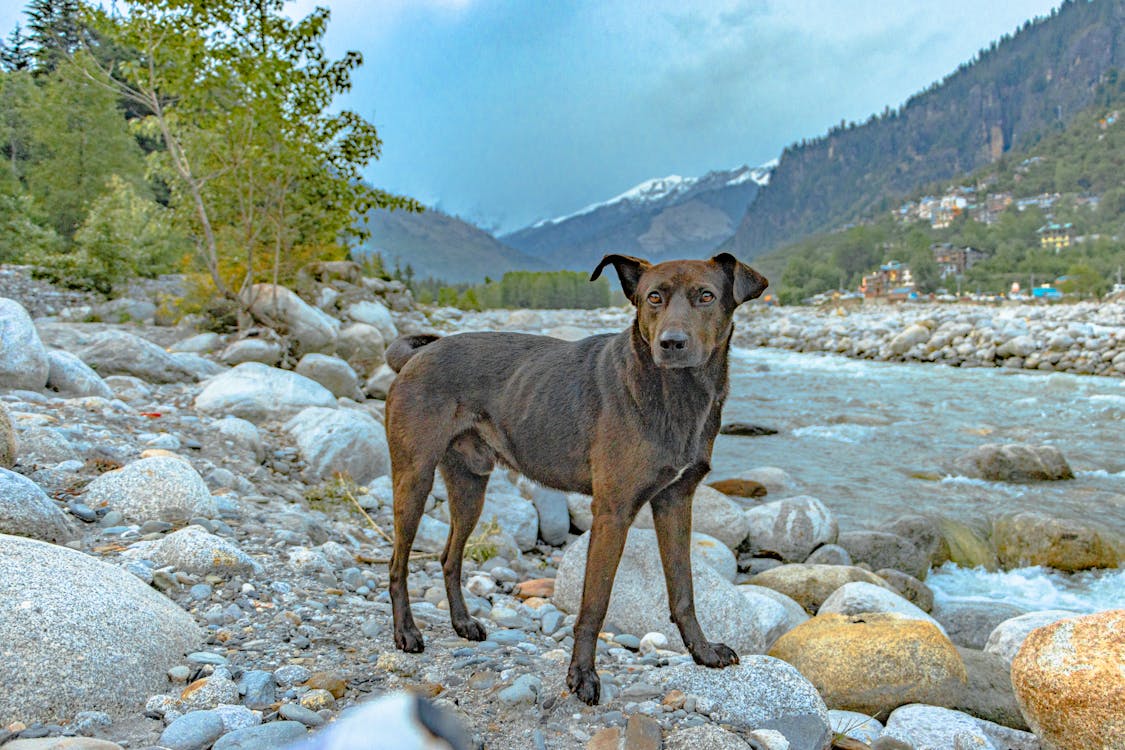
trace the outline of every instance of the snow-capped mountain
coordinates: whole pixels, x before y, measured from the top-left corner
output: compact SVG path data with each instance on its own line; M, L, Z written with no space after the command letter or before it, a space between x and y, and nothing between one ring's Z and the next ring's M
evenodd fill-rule
M776 161L757 167L741 166L732 170L713 171L701 177L668 176L645 181L608 200L589 205L571 214L541 221L503 237L504 242L544 261L553 267L589 270L605 253L618 252L637 255L656 261L679 257L703 257L733 234L741 217L761 186L766 185Z

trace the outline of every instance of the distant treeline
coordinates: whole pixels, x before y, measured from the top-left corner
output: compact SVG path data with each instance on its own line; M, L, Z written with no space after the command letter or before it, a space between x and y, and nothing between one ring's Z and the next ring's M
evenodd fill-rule
M498 282L487 278L484 284L451 286L434 279L410 282L418 302L456 307L465 310L477 310L503 308L571 309L590 309L606 307L612 303L609 281L604 277L591 283L585 273L571 271L533 272L515 271L506 273Z

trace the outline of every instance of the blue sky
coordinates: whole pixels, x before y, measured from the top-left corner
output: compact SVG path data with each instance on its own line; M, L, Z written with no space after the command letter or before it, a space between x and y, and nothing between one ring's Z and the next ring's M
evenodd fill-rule
M1049 13L1058 0L898 0L573 0L342 0L327 3L333 13L326 44L336 57L351 48L363 52L366 64L354 76L354 90L343 103L376 123L385 142L383 158L367 171L374 185L412 196L489 228L510 230L611 197L645 179L673 174L696 176L711 170L766 163L792 142L821 134L842 119L859 120L900 103L1029 18ZM8 30L19 17L19 3L0 3L0 20ZM301 15L322 2L299 0L286 6L292 15Z

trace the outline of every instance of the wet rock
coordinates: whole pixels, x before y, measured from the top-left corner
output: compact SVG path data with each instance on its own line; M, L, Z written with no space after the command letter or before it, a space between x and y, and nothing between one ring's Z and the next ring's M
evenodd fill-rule
M961 475L993 481L1020 482L1065 480L1074 478L1073 472L1059 450L1053 446L1016 444L986 444L973 449L957 458L953 466Z
M940 518L936 521L948 549L949 559L963 567L971 568L979 566L991 571L997 570L999 566L996 554L989 541L987 534L981 530L949 518Z
M927 705L915 705L900 706L891 713L882 736L889 737L908 743L916 750L948 750L952 748L979 748L986 750L994 747L972 716L954 710Z
M35 391L42 390L47 382L50 366L47 352L27 311L17 301L0 296L0 389L22 389Z
M967 674L956 648L937 627L929 623L892 614L869 613L861 615L820 614L780 637L768 653L792 664L814 685L829 707L871 714L887 711L908 703L950 705L967 685Z
M0 534L8 534L55 542L66 541L74 536L74 529L58 506L34 482L19 474L0 467Z
M297 294L284 287L263 283L254 285L244 293L244 301L248 304L249 310L256 318L271 325L277 323L291 341L297 357L309 352L331 352L335 349L340 327L339 321L303 301Z
M362 485L390 472L390 459L385 430L381 424L364 411L314 407L303 410L285 424L285 430L293 436L306 466L306 475L313 481L326 479L339 474L345 474Z
M358 400L360 396L359 381L356 373L348 363L341 358L317 353L308 353L300 359L294 371L319 383L338 397L344 397Z
M166 383L193 382L195 378L193 373L185 368L163 349L150 341L124 331L111 330L96 334L89 343L76 352L80 359L102 376L125 375L136 377L148 383Z
M819 546L836 542L838 534L838 525L834 516L820 500L810 496L799 496L764 504L746 511L748 522L748 541L754 554L780 557L784 562L802 562Z
M855 564L865 564L874 570L888 568L899 570L918 579L924 579L928 572L930 563L929 555L923 553L912 543L906 539L895 534L875 531L855 531L841 533L836 542L847 551Z
M205 482L187 460L174 456L154 456L135 461L119 469L102 474L87 486L84 498L87 505L94 508L108 506L122 513L125 518L132 521L161 520L180 524L197 516L212 517L217 513L215 503Z
M1011 665L1012 682L1022 711L1033 733L1041 739L1045 748L1074 750L1105 747L1107 738L1125 738L1125 673L1120 666L1125 663L1125 610L1118 609L1059 621L1033 631L1027 637Z
M747 423L736 422L732 423L723 424L720 429L720 434L726 435L752 437L773 435L778 434L778 429Z
M200 411L241 417L255 423L288 418L308 407L335 407L337 402L332 393L319 384L298 374L257 363L244 363L210 380L195 400L195 407Z
M1125 557L1125 545L1105 527L1068 519L1056 518L1032 511L1025 511L1004 516L994 521L993 540L1001 566L1006 569L1040 565L1071 572L1095 568L1115 568Z
M113 392L98 373L73 354L64 351L52 350L48 352L49 370L46 387L68 397L79 397L94 396L111 399L115 397Z
M73 550L19 537L0 536L0 601L7 602L0 624L0 648L4 664L4 688L0 693L0 716L11 721L62 721L91 706L118 716L138 711L148 697L167 685L166 671L200 643L202 637L192 617L162 595L123 570Z
M979 650L984 648L991 633L1001 622L1024 614L1026 610L1016 606L995 601L957 600L936 601L931 613L943 626L950 638L956 645Z
M1031 612L1017 616L999 623L989 636L983 650L997 655L1010 664L1029 634L1034 630L1051 624L1060 620L1078 616L1079 613L1060 610L1044 610Z
M731 549L736 548L746 537L748 529L746 515L741 506L719 492L705 485L700 485L695 491L692 501L692 530L715 538ZM639 512L633 524L635 528L650 529L654 528L651 508L647 503Z
M787 596L796 601L810 613L816 613L821 605L835 590L848 583L856 581L863 581L890 589L888 585L875 575L863 569L851 566L798 564L779 566L758 574L750 579L749 583L770 588Z

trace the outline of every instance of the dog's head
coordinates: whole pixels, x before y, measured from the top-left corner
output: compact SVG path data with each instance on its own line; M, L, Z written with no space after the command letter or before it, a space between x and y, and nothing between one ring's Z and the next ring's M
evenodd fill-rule
M635 257L616 254L606 255L591 275L591 280L597 279L606 265L614 265L625 294L637 309L637 326L657 366L669 368L696 367L702 365L727 338L735 308L742 303L760 296L769 283L763 276L728 253L722 253L707 260L682 260L653 264Z

